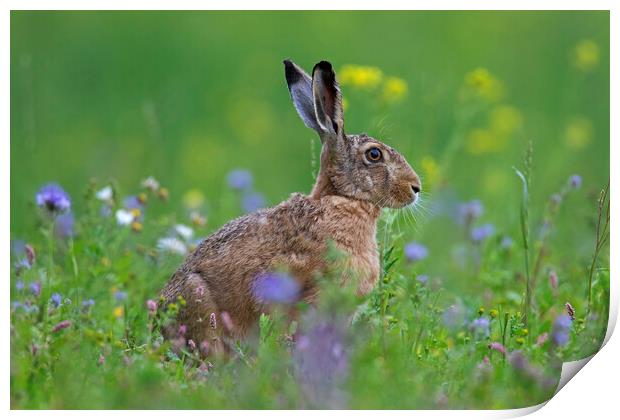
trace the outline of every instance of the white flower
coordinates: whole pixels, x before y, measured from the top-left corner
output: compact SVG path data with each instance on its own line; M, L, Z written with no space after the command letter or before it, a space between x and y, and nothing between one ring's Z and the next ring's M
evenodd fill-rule
M171 237L164 238L160 238L157 243L157 248L162 252L168 252L177 254L181 255L185 255L188 251L187 247L182 241L177 238Z
M185 241L188 241L192 239L194 232L192 228L188 226L181 224L177 224L174 228L177 234L181 236Z
M152 191L156 191L159 189L160 185L158 181L154 178L154 177L150 176L149 177L142 181L141 186L142 184L142 187L146 188Z
M118 209L115 214L117 222L119 225L124 226L130 225L134 220L134 214L131 212L124 209Z
M112 199L113 193L111 186L107 186L96 192L96 198L102 201L108 201Z

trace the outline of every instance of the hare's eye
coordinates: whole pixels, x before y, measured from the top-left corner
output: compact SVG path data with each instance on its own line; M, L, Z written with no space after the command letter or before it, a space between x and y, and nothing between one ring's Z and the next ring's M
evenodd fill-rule
M378 148L374 147L369 149L368 149L365 154L367 159L372 162L376 162L380 161L382 157L382 153L381 152Z

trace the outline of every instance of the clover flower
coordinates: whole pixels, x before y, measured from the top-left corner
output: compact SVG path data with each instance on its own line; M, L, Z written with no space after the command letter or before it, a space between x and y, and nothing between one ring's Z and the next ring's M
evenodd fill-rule
M417 242L413 241L404 246L404 253L405 257L409 262L414 263L427 258L429 253L427 247Z
M253 179L252 175L248 170L242 169L234 169L229 172L227 176L227 181L230 188L241 191L251 189L253 183Z
M71 201L69 195L57 184L51 183L44 186L37 192L35 197L37 205L42 208L53 214L62 213L70 209L71 205Z
M293 277L286 273L273 272L261 274L255 279L252 290L255 297L260 301L264 303L292 303L298 300L300 292L300 285Z

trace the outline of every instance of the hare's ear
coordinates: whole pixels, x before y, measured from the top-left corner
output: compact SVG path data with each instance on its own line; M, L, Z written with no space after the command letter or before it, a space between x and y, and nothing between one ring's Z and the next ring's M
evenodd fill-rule
M314 106L312 90L312 78L299 67L288 59L284 60L285 70L285 76L293 103L299 115L306 126L315 130L320 134L322 131L317 121Z
M344 128L342 98L338 83L331 64L326 61L322 61L314 66L312 78L312 89L315 113L317 121L321 130L321 137L327 135L333 138L344 138Z

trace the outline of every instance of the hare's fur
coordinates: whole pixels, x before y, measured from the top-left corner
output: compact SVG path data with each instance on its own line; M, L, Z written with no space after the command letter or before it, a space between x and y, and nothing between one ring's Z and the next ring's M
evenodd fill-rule
M255 324L260 313L267 310L264 303L253 294L253 283L260 274L275 270L287 270L299 283L304 301L312 302L317 292L315 279L329 269L326 256L330 243L345 254L342 282L354 282L359 294L369 293L378 278L380 268L376 240L376 224L382 206L401 207L413 202L420 187L420 180L404 158L390 147L366 135L345 135L340 92L330 63L322 62L315 66L312 78L291 62L285 61L287 81L295 107L306 124L317 131L322 140L321 167L312 193L308 196L296 193L279 205L235 219L207 238L191 253L162 290L162 295L166 303L176 302L180 296L185 300L177 316L177 325L186 325L184 337L198 343L207 342L215 350L223 348L228 338L236 339L245 337ZM364 157L369 148L380 148L383 161L374 164ZM164 330L166 337L172 338L178 335L176 325Z

